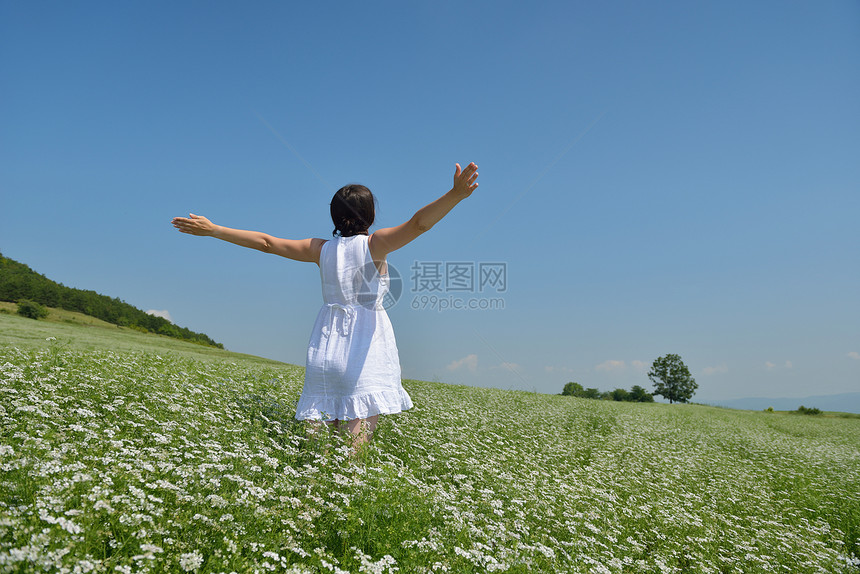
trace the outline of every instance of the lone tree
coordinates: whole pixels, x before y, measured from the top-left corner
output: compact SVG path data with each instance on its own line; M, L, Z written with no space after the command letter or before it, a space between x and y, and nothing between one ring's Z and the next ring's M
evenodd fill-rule
M648 375L655 388L654 394L663 396L671 402L678 402L686 403L693 395L698 386L687 367L683 362L680 356L675 354L668 354L655 360Z

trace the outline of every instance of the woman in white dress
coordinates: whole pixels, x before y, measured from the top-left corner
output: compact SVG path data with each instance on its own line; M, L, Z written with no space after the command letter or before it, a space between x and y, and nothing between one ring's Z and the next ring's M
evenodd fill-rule
M374 198L369 189L360 185L349 185L338 190L331 202L331 216L335 227L332 240L313 238L297 240L281 239L261 232L233 229L217 225L203 216L177 217L171 222L179 231L193 235L214 237L228 242L295 260L316 263L320 268L324 304L318 314L308 347L304 389L298 404L296 418L300 420L325 421L338 429L347 428L357 447L371 438L380 414L393 414L412 407L411 399L401 385L399 357L392 327L382 302L388 290L389 282L386 258L388 254L403 247L431 228L477 188L477 166L471 162L464 170L456 163L453 187L447 193L419 210L405 223L368 233L375 219Z

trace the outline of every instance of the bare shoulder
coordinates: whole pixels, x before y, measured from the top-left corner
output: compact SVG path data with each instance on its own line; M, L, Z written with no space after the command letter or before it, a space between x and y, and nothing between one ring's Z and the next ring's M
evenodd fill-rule
M376 261L384 259L388 254L406 245L423 233L426 229L421 228L416 222L414 217L408 221L398 226L380 229L371 234L368 239L368 243L372 257Z

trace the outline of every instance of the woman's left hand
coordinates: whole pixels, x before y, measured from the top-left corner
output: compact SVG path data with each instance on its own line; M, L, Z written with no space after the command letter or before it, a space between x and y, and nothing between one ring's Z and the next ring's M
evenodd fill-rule
M477 171L478 167L473 161L465 169L461 169L460 164L455 164L454 184L453 189L456 193L464 198L469 197L474 190L478 187L477 179L478 175Z

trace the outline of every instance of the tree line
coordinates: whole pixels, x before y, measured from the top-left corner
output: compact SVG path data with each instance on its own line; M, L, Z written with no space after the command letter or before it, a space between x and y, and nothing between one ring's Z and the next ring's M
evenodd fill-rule
M612 391L602 392L595 388L585 388L577 382L570 382L565 385L561 394L567 396L606 400L637 402L654 402L654 396L659 395L667 399L672 403L677 402L687 403L698 387L688 368L678 354L668 354L655 360L647 376L654 385L654 392L650 393L644 388L636 384L629 390L618 388Z
M654 402L653 394L648 393L646 389L638 385L634 385L630 391L622 388L617 388L612 391L600 391L596 388L585 388L580 384L576 382L569 382L563 387L562 395L601 400L609 400L631 402Z
M78 312L95 317L109 323L223 349L223 345L216 342L206 335L177 326L163 318L151 315L117 298L113 298L91 291L67 287L33 271L27 265L5 257L0 254L0 300L12 302L33 302L46 306Z

